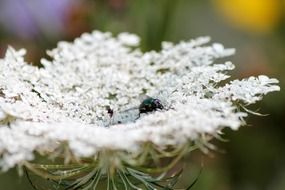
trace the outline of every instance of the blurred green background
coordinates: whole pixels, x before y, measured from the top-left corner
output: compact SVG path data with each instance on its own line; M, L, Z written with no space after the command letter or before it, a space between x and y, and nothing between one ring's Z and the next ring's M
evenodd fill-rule
M70 41L84 32L89 32L95 29L115 33L126 31L136 33L142 37L142 50L148 50L154 49L159 50L161 41L170 41L177 42L200 36L211 36L214 41L221 42L227 47L234 47L237 51L236 55L229 59L238 67L232 72L233 78L240 78L255 75L264 74L280 79L281 90L285 87L285 0L92 0L0 0L0 55L2 58L8 45L18 48L25 48L29 51L26 60L37 66L41 57L46 57L45 53L46 49L54 48L59 40L66 40ZM198 151L184 159L186 167L180 186L191 183L202 168L202 172L197 183L193 189L198 190L216 189L221 190L285 190L285 100L284 91L267 95L263 101L253 108L259 108L261 113L269 113L268 117L261 117L250 115L247 121L248 125L236 131L225 130L225 137L229 142L215 142L219 150L208 155L204 155ZM0 175L0 190L28 190L32 188L25 177L19 178L15 169Z

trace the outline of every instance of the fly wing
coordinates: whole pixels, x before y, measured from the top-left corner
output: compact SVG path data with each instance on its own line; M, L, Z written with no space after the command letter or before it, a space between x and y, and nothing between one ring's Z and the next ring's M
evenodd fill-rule
M133 107L125 109L120 111L120 113L127 112L138 109L140 107L138 106L133 106Z
M112 119L112 121L111 125L119 124L123 124L133 122L139 118L139 111L136 107L135 109L130 109L116 113Z
M141 94L141 96L140 94L138 98L140 102L142 102L146 99L151 97L145 94Z

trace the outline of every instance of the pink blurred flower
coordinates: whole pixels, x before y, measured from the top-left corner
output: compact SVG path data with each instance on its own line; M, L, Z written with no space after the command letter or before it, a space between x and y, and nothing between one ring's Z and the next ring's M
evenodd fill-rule
M12 33L23 38L32 38L40 34L43 34L49 36L56 34L62 33L64 29L64 23L70 7L74 5L75 1L73 0L35 0L31 1L15 0L1 0L0 5L0 23L7 31Z

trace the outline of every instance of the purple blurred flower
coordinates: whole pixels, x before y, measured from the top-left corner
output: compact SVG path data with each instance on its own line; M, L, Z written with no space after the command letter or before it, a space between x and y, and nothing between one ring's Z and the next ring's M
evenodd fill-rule
M36 36L41 33L49 36L60 33L64 30L64 22L69 8L74 5L75 1L73 0L32 0L28 1L22 0L1 0L0 5L0 23L6 30L15 34L23 38L31 38Z

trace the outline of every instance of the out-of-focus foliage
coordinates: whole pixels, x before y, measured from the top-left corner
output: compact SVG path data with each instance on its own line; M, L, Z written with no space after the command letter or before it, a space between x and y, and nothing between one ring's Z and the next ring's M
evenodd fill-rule
M225 190L231 189L248 190L280 190L285 189L285 150L285 95L283 91L285 87L285 0L145 0L141 1L125 0L84 0L80 1L72 0L57 1L53 0L30 1L16 0L0 0L0 55L2 56L8 44L14 46L28 49L28 60L37 66L41 57L46 57L45 50L53 48L58 40L71 40L82 33L95 29L117 33L124 31L135 32L142 37L143 50L160 49L159 44L164 40L176 42L203 35L210 35L214 41L222 42L227 47L235 47L238 51L232 59L237 68L234 74L235 77L243 77L251 75L265 74L280 79L281 92L269 95L261 104L252 108L263 113L271 113L266 117L252 116L248 122L249 126L244 127L236 132L226 131L225 137L230 142L216 143L219 151L207 156L196 153L185 159L187 166L182 180L184 184L189 184L198 174L200 169L203 168L198 183L194 186L194 190L214 189ZM0 187L6 190L23 189L32 189L25 178L17 179L16 170L0 175Z

